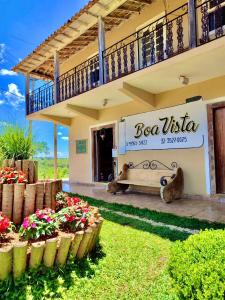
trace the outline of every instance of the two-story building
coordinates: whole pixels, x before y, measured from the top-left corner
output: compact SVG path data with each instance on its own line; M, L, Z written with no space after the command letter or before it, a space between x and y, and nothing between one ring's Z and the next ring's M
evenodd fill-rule
M206 196L225 193L225 0L92 0L61 27L51 35L29 55L12 69L26 76L26 111L28 120L38 120L49 121L69 127L69 161L71 182L90 183L107 181L117 173L123 163L131 162L137 164L145 162L140 166L154 168L156 164L169 168L177 163L184 171L185 194ZM48 83L37 89L30 89L30 78L44 79Z

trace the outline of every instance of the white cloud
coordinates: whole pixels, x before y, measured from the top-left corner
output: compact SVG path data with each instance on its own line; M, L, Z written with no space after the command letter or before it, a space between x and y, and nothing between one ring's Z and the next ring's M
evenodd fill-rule
M69 137L67 136L62 136L61 139L64 140L68 141L69 139Z
M58 132L58 134L57 132L58 136L62 136L63 135L62 132Z
M17 74L17 73L11 70L5 69L0 69L0 75L5 76L5 75L12 76L16 76Z
M8 84L8 91L4 93L4 95L8 103L9 104L16 108L22 103L25 101L25 98L20 91L18 87L15 83L12 83Z
M0 63L4 63L5 59L4 58L6 46L4 43L0 43Z
M0 121L0 127L3 127L10 126L10 123L4 121Z
M0 100L0 105L2 105L6 102L4 100Z

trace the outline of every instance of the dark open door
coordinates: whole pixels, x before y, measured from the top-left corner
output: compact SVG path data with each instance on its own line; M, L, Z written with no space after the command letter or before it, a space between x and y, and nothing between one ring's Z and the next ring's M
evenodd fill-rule
M217 193L225 193L225 107L223 107L214 110L214 145L215 153L216 181L216 185Z
M97 130L93 132L94 144L94 156L93 154L94 160L94 180L97 182L106 182L112 179L114 175L113 159L112 155L113 141L113 128L102 128L104 129Z

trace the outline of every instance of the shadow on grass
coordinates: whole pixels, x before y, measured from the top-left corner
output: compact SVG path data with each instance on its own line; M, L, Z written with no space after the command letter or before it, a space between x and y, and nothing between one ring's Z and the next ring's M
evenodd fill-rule
M101 213L104 219L117 223L124 226L130 226L136 229L148 232L154 234L155 234L163 238L169 239L171 241L175 241L179 240L181 241L187 239L190 234L185 232L182 232L177 230L173 230L167 227L155 226L152 225L141 220L136 220L132 218L127 217L118 215L115 213L107 211L101 211Z
M156 211L145 208L141 208L126 204L118 203L112 203L90 197L85 196L77 194L75 195L83 199L89 203L89 204L94 206L106 208L112 211L117 211L147 219L168 224L177 226L196 230L215 229L225 229L225 223L211 222L206 220L202 220L195 218L176 215L171 213L163 212ZM75 194L70 193L71 196Z
M74 285L74 276L81 278L92 278L95 274L95 267L104 256L105 258L105 254L100 244L98 244L95 250L89 257L79 261L75 261L70 259L64 267L57 267L49 268L42 266L35 270L29 270L25 273L19 279L15 280L11 277L7 280L0 283L0 299L11 299L18 299L22 300L29 299L27 295L29 292L32 296L32 300L48 299L60 299L66 288L67 289Z

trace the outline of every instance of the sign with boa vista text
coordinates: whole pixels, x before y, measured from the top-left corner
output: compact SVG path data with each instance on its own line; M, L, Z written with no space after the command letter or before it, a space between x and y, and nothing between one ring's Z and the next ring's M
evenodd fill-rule
M127 151L173 149L198 148L204 145L204 131L206 128L206 111L205 106L201 100L197 102L191 103L144 113L130 116L124 117L122 122L120 123L119 134L120 154L124 153Z

